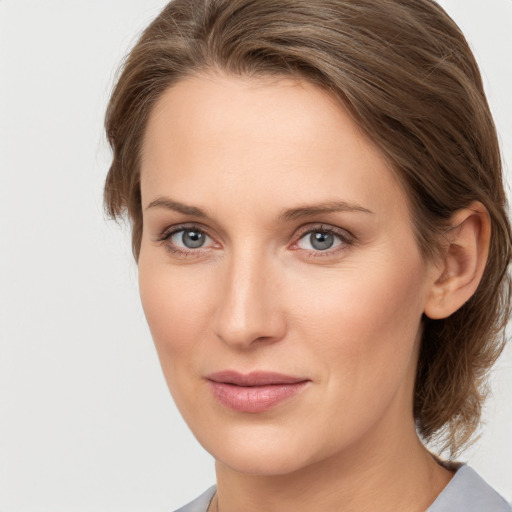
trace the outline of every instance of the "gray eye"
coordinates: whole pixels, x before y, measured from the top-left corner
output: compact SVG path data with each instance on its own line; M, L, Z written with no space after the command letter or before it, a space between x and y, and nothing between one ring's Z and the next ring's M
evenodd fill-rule
M334 237L331 233L319 232L318 231L310 233L310 243L313 248L317 250L324 250L328 249L332 247L334 243Z
M185 228L175 231L170 238L170 242L175 246L179 248L191 249L195 249L203 247L207 242L210 237L203 232L197 229L191 228Z
M298 246L302 249L313 251L324 251L338 246L344 243L342 236L322 229L315 229L317 230L312 230L304 234L298 242Z
M206 238L204 233L193 230L183 230L181 238L182 242L185 247L195 249L193 248L198 248L203 246Z

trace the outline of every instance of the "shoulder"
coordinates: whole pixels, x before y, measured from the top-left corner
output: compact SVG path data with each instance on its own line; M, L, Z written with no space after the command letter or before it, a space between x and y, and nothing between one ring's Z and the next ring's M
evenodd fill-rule
M511 512L511 508L509 504L471 468L465 465L461 465L449 483L432 505L428 508L427 512Z
M426 512L512 512L510 505L470 467L465 465L461 465L450 482ZM197 498L188 504L174 512L207 512L208 506L216 491L216 486L212 486Z
M216 491L216 486L212 486L197 498L191 502L184 506L176 510L175 512L207 512L208 507Z

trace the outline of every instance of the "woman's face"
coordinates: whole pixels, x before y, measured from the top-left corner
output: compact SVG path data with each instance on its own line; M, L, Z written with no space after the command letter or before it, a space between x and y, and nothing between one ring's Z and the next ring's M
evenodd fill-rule
M194 435L217 460L236 471L257 474L285 474L337 455L343 456L396 440L413 429L412 400L421 318L434 279L431 267L423 262L415 240L406 198L382 156L335 100L314 85L285 79L246 79L212 74L186 79L166 91L151 113L143 146L141 184L144 222L139 264L141 299L170 391Z

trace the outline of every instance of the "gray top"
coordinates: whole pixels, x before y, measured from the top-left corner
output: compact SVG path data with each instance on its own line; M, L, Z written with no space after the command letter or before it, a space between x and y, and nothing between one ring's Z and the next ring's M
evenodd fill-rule
M512 512L510 505L493 489L471 468L465 465L461 465L451 480L432 505L428 508L426 512ZM207 512L207 508L215 493L217 487L213 486L192 502L174 512Z
M471 468L465 465L461 465L451 480L426 512L511 512L512 509L508 503Z

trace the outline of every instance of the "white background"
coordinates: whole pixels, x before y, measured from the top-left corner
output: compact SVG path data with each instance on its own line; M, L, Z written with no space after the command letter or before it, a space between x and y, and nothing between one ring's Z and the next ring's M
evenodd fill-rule
M214 482L213 462L188 432L168 394L138 299L136 268L131 258L128 228L105 220L102 210L102 188L110 157L102 132L103 113L116 68L140 31L164 6L165 0L0 0L0 508L1 512L156 511L171 510L193 498ZM445 0L441 2L464 30L480 62L509 170L512 163L512 0ZM478 444L463 456L508 499L512 500L512 351L509 346L493 374L494 398L488 403L484 433Z

